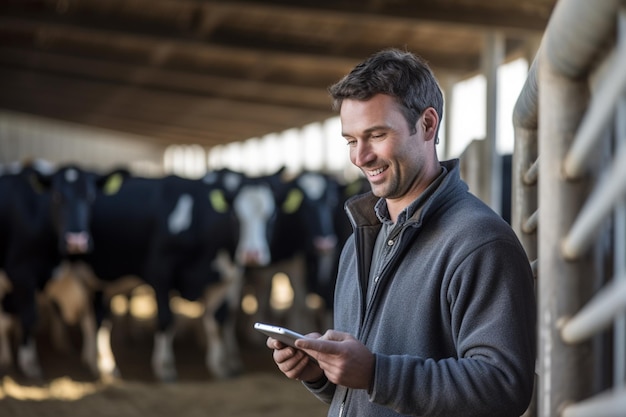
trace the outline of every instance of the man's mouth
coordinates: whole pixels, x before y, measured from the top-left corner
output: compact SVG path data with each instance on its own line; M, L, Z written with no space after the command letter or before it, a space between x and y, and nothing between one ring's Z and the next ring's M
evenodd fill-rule
M371 170L367 171L367 175L371 177L379 175L387 169L387 167L383 167L375 170Z

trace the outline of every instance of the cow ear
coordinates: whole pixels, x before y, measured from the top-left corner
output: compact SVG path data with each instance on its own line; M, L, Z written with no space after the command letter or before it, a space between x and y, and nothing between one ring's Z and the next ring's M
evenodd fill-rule
M110 173L101 177L97 182L98 187L100 188L105 195L113 195L117 193L127 178L130 177L130 172L125 169L118 169Z
M300 207L303 199L303 194L301 190L295 188L290 190L282 206L282 211L288 214L292 214L297 211Z
M47 190L51 187L52 181L51 176L40 173L36 171L31 171L27 177L28 181L32 188L36 193L40 194Z
M113 195L117 193L121 187L124 180L121 174L117 173L107 176L102 186L102 190L105 195Z
M228 203L222 190L217 189L213 190L209 193L209 199L214 210L219 213L226 213L229 207Z

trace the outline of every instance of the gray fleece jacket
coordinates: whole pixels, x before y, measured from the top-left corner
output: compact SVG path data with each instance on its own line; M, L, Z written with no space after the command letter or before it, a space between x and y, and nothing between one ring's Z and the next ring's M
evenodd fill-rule
M335 329L350 333L364 343L375 355L375 368L370 390L353 390L323 380L315 384L305 384L317 397L330 404L328 416L378 417L403 415L418 416L520 416L528 406L533 388L536 349L534 280L527 257L515 234L506 222L471 193L460 177L458 160L441 162L444 169L443 178L437 181L421 196L397 234L392 233L387 245L397 245L391 257L383 262L378 283L370 302L366 303L372 251L381 223L373 210L378 199L370 193L353 198L345 206L355 231L342 251L335 296Z

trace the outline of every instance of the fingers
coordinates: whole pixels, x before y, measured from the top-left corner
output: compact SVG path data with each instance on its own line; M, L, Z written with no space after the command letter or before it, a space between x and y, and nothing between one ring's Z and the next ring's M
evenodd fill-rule
M274 350L273 354L273 358L278 367L281 372L291 379L303 380L307 380L313 377L313 379L318 379L322 373L321 369L315 364L314 360L307 355L301 350L290 347L285 347L285 348Z
M273 349L273 350L277 349L281 349L285 347L285 345L281 342L276 339L272 338L273 337L268 337L266 341L266 345L269 349Z

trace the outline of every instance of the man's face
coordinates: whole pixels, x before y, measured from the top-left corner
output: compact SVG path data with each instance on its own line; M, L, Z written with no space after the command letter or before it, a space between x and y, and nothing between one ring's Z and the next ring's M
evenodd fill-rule
M342 128L342 134L347 141L350 149L350 158L352 163L363 171L371 185L374 195L399 203L405 206L416 198L428 184L424 185L422 180L427 160L433 156L432 144L426 139L424 117L420 116L416 124L416 132L412 134L397 102L389 95L379 94L366 101L349 99L343 101L340 113Z

